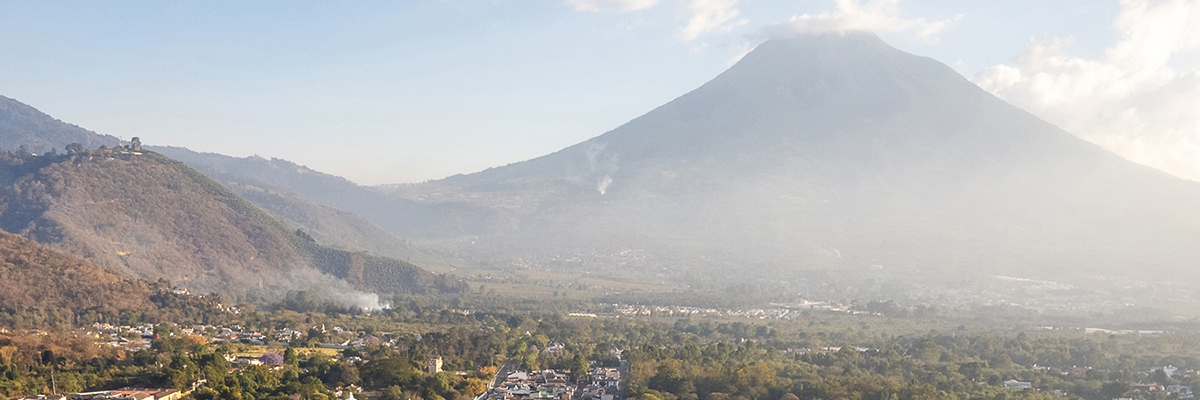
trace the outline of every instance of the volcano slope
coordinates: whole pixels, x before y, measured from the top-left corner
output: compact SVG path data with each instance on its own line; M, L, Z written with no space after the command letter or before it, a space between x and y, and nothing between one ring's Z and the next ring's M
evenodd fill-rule
M1197 277L1200 245L1200 186L1130 162L1070 134L996 98L937 61L899 51L868 32L803 36L765 42L712 81L607 133L541 158L422 184L392 187L391 195L422 206L392 208L397 215L438 207L442 231L430 232L427 227L382 226L404 237L423 236L429 242L487 257L575 261L555 265L590 267L629 262L600 256L593 262L579 261L580 255L637 253L636 268L718 272L763 277L783 271L817 268L881 268L973 274L1019 274L1051 278L1090 275Z

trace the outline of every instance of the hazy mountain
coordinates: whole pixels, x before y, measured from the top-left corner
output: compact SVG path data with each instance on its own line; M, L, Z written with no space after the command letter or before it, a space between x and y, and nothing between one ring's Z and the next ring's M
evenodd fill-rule
M765 42L711 82L601 136L537 159L424 184L395 186L391 194L444 210L464 210L440 224L457 230L429 236L432 241L493 256L525 257L610 252L609 264L624 263L619 255L631 251L667 269L739 271L751 268L771 273L816 267L915 269L1050 276L1082 274L1197 276L1195 260L1200 260L1200 186L1118 158L990 95L938 61L895 50L872 34L806 36ZM392 231L400 235L429 234L425 228Z
M364 250L372 253L405 260L434 270L448 270L463 262L423 251L377 226L374 221L398 231L410 231L421 230L420 212L410 211L395 213L395 209L410 210L421 205L414 202L385 195L372 188L360 186L343 178L319 172L286 160L274 158L268 159L256 156L240 158L211 153L200 153L185 148L165 146L149 146L153 150L183 162L212 178L249 201L261 207L291 225L301 227L321 243L350 250ZM359 215L370 217L371 221Z
M368 188L282 160L227 157L166 148L157 149L198 169L305 229L339 231L353 222L319 229L314 217L287 216L286 211L310 207L296 197L357 214L390 233L483 262L513 263L550 268L630 268L641 272L702 271L741 277L777 276L780 272L818 268L944 271L1058 277L1081 275L1143 275L1166 278L1195 278L1194 261L1200 258L1200 186L1121 159L998 99L936 61L898 51L870 34L808 36L765 42L724 73L699 88L599 137L536 159L428 183ZM348 248L388 247L354 239L338 244ZM316 235L329 241L344 235Z
M306 234L288 229L285 225L212 180L181 163L152 152L137 153L93 150L69 155L38 156L4 153L0 165L0 227L86 258L103 267L129 276L152 280L163 278L199 292L213 291L233 295L278 295L287 290L336 287L338 277L357 289L385 293L397 291L422 292L430 289L457 290L456 284L403 261L322 247Z
M446 203L432 204L393 196L375 187L360 186L344 178L316 171L289 161L275 158L250 157L240 158L210 153L201 153L178 147L152 146L151 149L183 162L210 176L220 179L292 192L310 201L356 214L393 234L403 231L405 238L412 236L433 237L480 229L487 224L492 210L466 204Z
M406 201L384 197L370 188L364 188L342 178L322 173L282 160L256 157L238 158L209 153L200 153L177 147L153 146L148 148L184 162L212 178L241 196L266 210L292 227L303 229L320 243L344 250L363 251L403 260L443 271L455 268L445 257L427 254L359 216L330 206L341 206L345 209L355 209L353 205L367 205L357 208L372 211L380 207L374 206ZM53 118L32 107L6 97L0 97L0 149L15 150L24 144L29 151L40 154L55 148L62 151L71 143L81 143L88 149L119 144L116 137L98 134Z
M69 143L80 143L89 148L96 148L102 145L111 146L120 145L117 137L99 134L53 118L34 108L7 97L0 96L0 149L15 150L24 145L29 151L40 154L55 148L61 150Z

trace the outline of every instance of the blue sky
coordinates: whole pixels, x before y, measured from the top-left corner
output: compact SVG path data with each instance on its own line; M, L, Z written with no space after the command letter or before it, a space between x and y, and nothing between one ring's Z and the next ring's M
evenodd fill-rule
M141 138L145 142L241 156L256 154L284 158L365 184L412 182L470 172L539 156L599 135L696 87L720 73L749 48L765 40L767 30L797 16L844 12L847 6L877 7L893 22L871 25L888 43L910 52L935 58L983 84L1018 105L1037 87L1017 93L1011 71L994 69L1004 63L1029 74L1040 65L1014 64L1013 58L1045 41L1063 39L1062 57L1099 61L1124 33L1113 24L1124 10L1118 1L1035 1L801 0L527 0L355 2L212 2L201 5L176 2L49 2L0 0L0 94L20 100L56 117L102 133ZM1172 59L1175 70L1192 68L1193 63ZM1177 0L1182 6L1193 7L1197 1ZM920 29L942 23L932 34Z

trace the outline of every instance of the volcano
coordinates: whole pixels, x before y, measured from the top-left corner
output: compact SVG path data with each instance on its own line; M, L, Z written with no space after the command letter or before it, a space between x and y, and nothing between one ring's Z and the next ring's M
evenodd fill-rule
M474 249L492 248L489 254L538 254L551 258L598 249L635 249L655 256L663 268L685 270L703 265L733 272L757 265L770 271L834 267L881 267L989 274L1020 274L1060 278L1073 275L1159 275L1196 277L1200 250L1200 185L1128 161L998 99L939 62L897 50L869 32L802 36L765 42L712 81L603 135L536 159L418 185L396 186L393 193L407 200L444 207L443 231L397 231L461 247L467 237Z

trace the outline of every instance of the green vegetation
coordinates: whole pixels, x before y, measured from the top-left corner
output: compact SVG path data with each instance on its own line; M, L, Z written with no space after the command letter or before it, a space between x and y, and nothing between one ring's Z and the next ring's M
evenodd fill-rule
M262 308L245 305L240 314L227 314L222 323L250 330L290 329L300 334L287 346L271 340L264 345L214 341L213 334L184 334L172 324L158 324L149 349L139 351L91 344L92 339L63 324L47 335L15 332L0 335L0 395L16 395L48 391L47 375L54 370L61 390L96 390L130 385L188 387L202 376L209 382L190 396L194 398L269 399L298 394L307 399L329 398L337 388L356 383L368 391L355 397L390 399L465 399L480 394L493 372L505 362L523 369L551 368L569 370L574 379L582 378L593 363L618 366L617 349L628 363L626 397L648 400L907 399L1056 399L1055 390L1069 397L1096 400L1135 395L1131 385L1138 382L1200 386L1200 334L1187 332L1149 336L1096 334L1029 329L953 326L960 317L948 316L891 318L881 315L811 312L789 321L722 317L563 318L561 312L458 312L450 306L471 307L473 300L446 301L441 295L398 297L400 306L369 315L345 310L295 312L281 304ZM282 367L243 366L231 372L225 354L254 357L281 353ZM446 373L430 374L424 371L424 361L436 356L444 358ZM1029 382L1033 389L1005 389L1005 380ZM354 340L358 347L331 349L321 345ZM1172 377L1156 369L1169 365L1180 368ZM156 318L184 321L189 318L163 313ZM166 311L174 306L155 302Z

